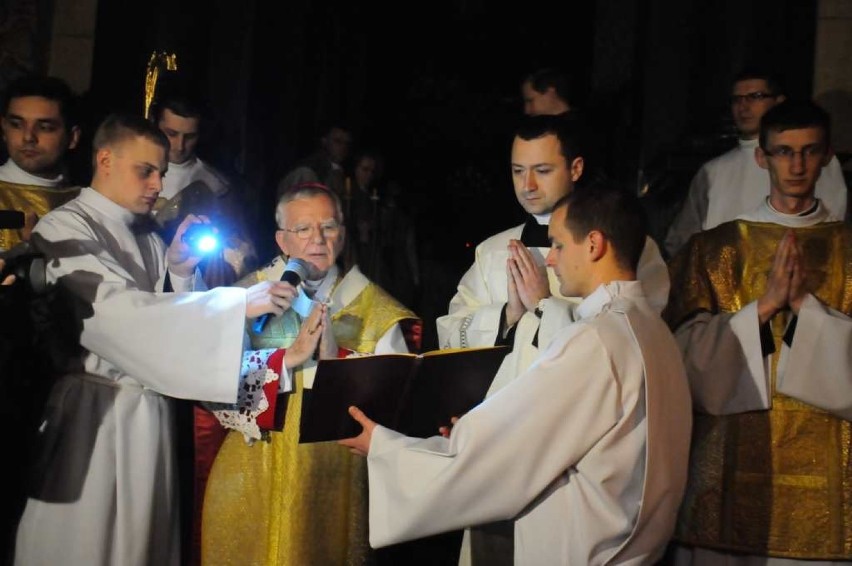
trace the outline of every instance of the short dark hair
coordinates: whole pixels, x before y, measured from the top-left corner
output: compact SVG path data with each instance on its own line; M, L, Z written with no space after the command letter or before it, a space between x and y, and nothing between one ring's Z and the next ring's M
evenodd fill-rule
M766 151L769 132L781 132L793 129L818 128L823 131L825 143L830 144L831 136L831 122L830 115L822 108L811 100L792 100L788 99L776 105L766 112L761 119L759 137L759 146Z
M108 115L101 123L94 134L93 143L93 159L95 159L98 151L106 147L115 145L136 137L142 137L160 146L167 154L170 146L167 137L161 132L157 126L141 116L130 114L121 114L117 113Z
M583 136L583 128L581 120L570 115L555 115L522 116L516 126L514 136L526 141L540 138L549 135L555 135L560 143L561 151L569 167L573 160L583 154L582 140Z
M186 93L169 92L164 94L156 99L154 103L152 116L155 123L158 123L162 118L163 112L167 109L173 113L185 118L194 118L202 122L208 117L209 113L206 105L199 97Z
M65 81L56 77L41 75L26 75L16 79L9 84L4 93L2 100L2 116L7 115L12 99L33 96L44 98L56 102L59 107L59 111L64 123L65 128L69 131L78 124L77 107L77 98Z
M572 86L573 82L569 78L567 74L557 68L549 67L536 70L527 75L522 82L522 84L528 82L535 91L544 94L548 88L552 87L561 99L571 106L573 106L575 93Z
M616 260L621 267L635 272L646 242L647 230L647 221L642 207L636 195L621 188L612 181L607 180L576 188L570 193L559 200L554 206L554 210L561 207L567 207L565 226L572 235L575 242L580 242L590 231L600 231L612 245Z
M738 72L734 77L731 83L731 89L736 83L747 80L763 80L767 83L767 87L774 96L786 95L786 90L783 81L779 75L766 68L755 66L747 66Z

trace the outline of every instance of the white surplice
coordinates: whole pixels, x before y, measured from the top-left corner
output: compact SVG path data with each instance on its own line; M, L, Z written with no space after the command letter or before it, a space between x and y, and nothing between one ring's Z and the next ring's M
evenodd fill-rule
M754 210L768 194L768 173L758 165L755 159L755 150L758 146L758 138L750 140L738 140L738 146L704 164L693 178L683 205L668 232L664 245L669 256L673 256L688 240L692 234L713 228ZM847 203L847 189L839 161L834 156L823 170L817 182L815 194L834 217L842 219L846 213Z
M163 189L160 196L167 199L172 199L183 189L192 183L201 182L216 196L220 196L226 193L229 188L227 181L223 175L210 165L197 158L181 164L169 163L167 172L163 180Z
M695 407L699 410L713 415L727 415L771 409L770 356L763 357L756 300L735 313L700 313L680 325L674 334L682 351ZM782 340L776 375L776 388L778 392L830 412L847 420L852 419L852 365L848 345L852 340L852 319L840 312L825 305L808 292L801 305L792 347ZM844 563L836 561L800 560L727 553L709 549L678 546L674 555L674 564L700 566L720 564L740 566L807 564L812 565L832 565ZM737 219L758 222L769 222L794 228L841 220L820 201L815 210L805 215L785 214L775 210L764 196L763 202L749 213L740 215Z
M576 322L561 329L530 369L464 416L455 424L450 438L411 439L378 425L374 431L368 459L370 491L370 542L375 547L478 524L515 518L515 562L526 565L632 563L649 563L660 556L672 532L685 484L691 423L691 407L684 369L674 339L656 311L647 304L639 282L614 282L599 288L576 308Z
M41 431L37 484L29 498L18 531L15 563L21 565L59 564L82 565L177 565L180 553L173 402L169 397L235 402L241 366L246 304L246 289L220 288L206 292L162 292L166 272L163 241L151 231L135 233L133 214L88 187L76 199L44 216L35 228L34 241L48 257L48 280L73 293L82 334L68 338L82 344L82 356L69 362L68 373L53 386ZM183 279L170 276L175 290L189 289L198 277Z
M448 314L438 318L436 322L440 348L477 347L494 345L498 335L501 313L508 299L508 282L506 264L509 257L508 244L511 239L520 240L524 225L520 225L490 237L476 247L474 262L459 282L456 293L450 302ZM544 301L541 318L527 311L517 323L513 349L506 357L489 391L489 396L526 370L539 353L539 348L544 348L558 331L574 319L573 309L579 301L577 297L567 298L560 294L558 279L549 267L547 273L552 297ZM668 270L657 245L651 238L647 238L638 266L637 278L642 284L652 307L660 313L667 303L670 284ZM535 247L529 249L539 266L544 264L549 247ZM549 215L536 218L542 223L549 223ZM537 332L537 347L532 345Z

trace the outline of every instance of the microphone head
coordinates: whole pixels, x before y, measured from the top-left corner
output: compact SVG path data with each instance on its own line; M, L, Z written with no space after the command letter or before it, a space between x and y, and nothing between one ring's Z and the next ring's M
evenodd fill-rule
M295 286L299 284L302 281L308 279L311 272L311 265L305 260L297 258L290 258L286 265L281 279L290 283Z

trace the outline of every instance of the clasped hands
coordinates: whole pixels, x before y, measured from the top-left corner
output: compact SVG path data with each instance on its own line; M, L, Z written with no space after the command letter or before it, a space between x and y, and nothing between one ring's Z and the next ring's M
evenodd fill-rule
M771 270L768 276L765 293L758 299L757 307L760 324L764 324L778 312L789 307L797 316L803 300L807 293L804 283L803 253L793 230L788 230L778 244Z
M525 312L534 312L540 301L551 295L545 266L539 266L529 249L518 240L512 239L508 245L509 256L507 260L508 298L506 309L506 329L510 328L518 322Z

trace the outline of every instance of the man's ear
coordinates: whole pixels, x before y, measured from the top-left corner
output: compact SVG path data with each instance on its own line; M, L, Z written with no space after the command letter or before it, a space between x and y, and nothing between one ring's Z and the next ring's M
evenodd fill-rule
M570 171L572 182L577 182L582 175L584 168L584 161L583 157L576 157L571 163L570 167Z
M281 252L288 256L290 255L286 243L285 234L285 230L280 229L275 232L275 240Z
M588 241L589 259L593 262L597 262L606 255L608 247L608 241L601 231L593 230L588 235Z
M108 148L103 148L97 151L95 155L95 159L96 171L103 171L104 173L108 173L113 163L114 155L111 149L107 147Z
M70 131L69 142L68 149L70 150L76 148L79 142L80 137L81 133L79 126L73 126Z
M760 168L768 169L767 156L764 151L761 147L757 146L755 149L755 159Z

